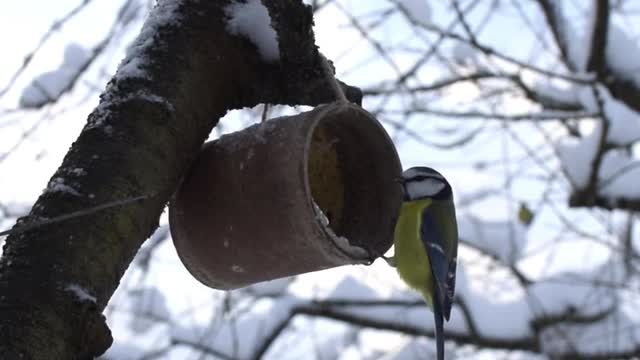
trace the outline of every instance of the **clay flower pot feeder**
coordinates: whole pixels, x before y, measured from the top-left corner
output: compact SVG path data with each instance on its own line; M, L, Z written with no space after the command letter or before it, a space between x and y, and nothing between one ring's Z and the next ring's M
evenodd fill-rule
M172 237L180 259L193 276L207 286L218 289L233 289L259 282L349 264L367 264L388 250L392 244L394 227L402 199L402 190L398 180L401 174L401 166L394 146L384 129L370 114L355 104L338 101L295 116L276 118L205 144L198 158L170 204L169 213Z

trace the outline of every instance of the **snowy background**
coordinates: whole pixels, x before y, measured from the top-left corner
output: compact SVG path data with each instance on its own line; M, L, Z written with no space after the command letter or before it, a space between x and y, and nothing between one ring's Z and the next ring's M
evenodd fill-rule
M610 0L608 12L598 7L607 1L389 0L362 1L314 0L316 38L321 51L336 64L338 78L365 91L364 106L383 123L397 145L404 167L427 164L445 174L453 185L459 217L461 244L455 307L446 326L448 357L465 359L617 358L640 352L640 245L636 212L640 207L640 172L637 143L640 138L640 43L640 5L635 1ZM382 260L370 266L345 267L279 280L227 293L206 288L190 276L177 258L164 218L161 227L143 246L105 312L116 340L104 359L419 359L434 356L432 317L416 293L408 290ZM61 161L139 31L154 2L146 0L33 0L17 4L0 4L1 63L0 76L0 222L4 230L29 209ZM246 26L253 21L264 29L268 24L257 0L229 7L229 32L257 40L256 55L268 61L278 61L270 34ZM263 107L228 113L211 135L212 139L259 121ZM305 110L275 106L270 116Z

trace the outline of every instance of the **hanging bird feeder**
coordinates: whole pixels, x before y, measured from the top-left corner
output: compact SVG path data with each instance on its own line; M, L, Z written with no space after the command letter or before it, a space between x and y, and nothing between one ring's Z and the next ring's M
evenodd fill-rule
M392 243L395 223L402 200L402 191L399 181L401 167L394 145L381 125L367 112L355 104L335 102L298 115L273 119L207 143L169 206L169 214L172 237L180 259L195 278L209 287L220 289L234 289L262 281L349 264L367 264L388 250Z

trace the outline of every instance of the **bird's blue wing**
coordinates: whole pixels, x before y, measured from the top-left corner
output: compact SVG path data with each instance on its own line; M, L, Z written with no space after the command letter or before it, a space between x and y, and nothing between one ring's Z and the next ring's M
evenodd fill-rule
M443 313L448 322L451 310L453 303L455 287L456 273L456 268L457 258L455 257L449 261L449 269L447 275L447 280L445 284L446 291L445 298L445 302L443 310Z
M432 207L424 208L422 215L421 234L421 238L430 260L434 283L437 288L434 292L435 297L434 302L438 301L442 312L445 318L449 320L453 300L453 296L455 284L456 258L449 259L446 252L447 247L444 237L445 234L441 226L437 224L433 215Z

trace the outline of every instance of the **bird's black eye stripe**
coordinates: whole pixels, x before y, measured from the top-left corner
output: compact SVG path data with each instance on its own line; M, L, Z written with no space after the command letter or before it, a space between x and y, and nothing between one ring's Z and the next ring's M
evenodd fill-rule
M421 181L427 179L432 179L443 182L444 183L445 182L444 178L430 175L426 175L418 174L406 179L407 182Z

